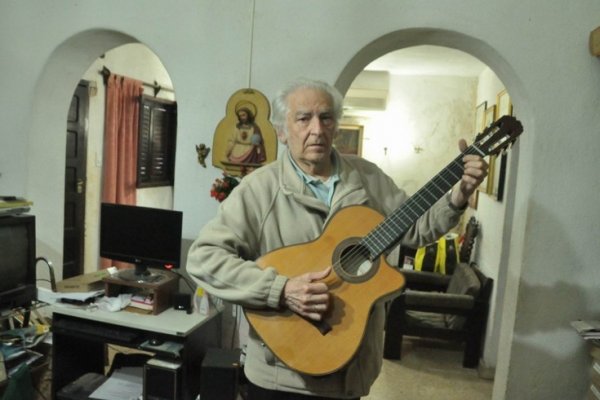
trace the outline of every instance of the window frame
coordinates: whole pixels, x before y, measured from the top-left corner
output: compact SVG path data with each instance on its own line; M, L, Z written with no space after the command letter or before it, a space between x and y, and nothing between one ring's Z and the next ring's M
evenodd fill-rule
M174 186L175 154L177 130L177 103L171 100L161 99L146 95L141 95L140 100L138 135L138 143L136 169L136 188L144 188L166 186Z

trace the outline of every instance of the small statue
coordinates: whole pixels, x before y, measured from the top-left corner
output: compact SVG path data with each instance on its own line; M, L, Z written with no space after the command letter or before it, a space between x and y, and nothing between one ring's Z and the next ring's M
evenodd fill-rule
M200 143L202 144L196 145L196 147L198 162L206 169L206 165L205 160L208 155L210 152L210 148L205 145L206 144Z

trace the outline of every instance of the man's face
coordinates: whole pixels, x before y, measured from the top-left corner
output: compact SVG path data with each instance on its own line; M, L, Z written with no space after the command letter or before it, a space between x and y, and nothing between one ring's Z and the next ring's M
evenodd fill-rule
M288 146L292 156L302 169L308 168L315 172L327 172L331 162L330 157L333 139L336 132L336 125L331 100L327 93L316 89L302 88L291 93L288 97L289 112L286 118L287 136L284 131L278 133L281 141Z

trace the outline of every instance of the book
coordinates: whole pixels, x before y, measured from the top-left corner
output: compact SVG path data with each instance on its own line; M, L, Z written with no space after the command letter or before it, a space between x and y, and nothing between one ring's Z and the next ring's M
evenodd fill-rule
M590 377L592 385L593 385L597 388L600 388L600 365L598 362L594 361L592 366L591 371Z
M31 206L33 203L21 197L11 196L0 196L0 215L7 214L9 215L25 213L29 211Z
M7 380L7 376L5 364L4 357L2 352L0 352L0 384L3 382Z
M29 207L33 204L32 202L20 197L8 196L0 196L0 208L10 208L25 207Z
M31 350L26 350L21 356L14 358L10 360L5 360L6 373L9 378L16 373L21 366L25 364L30 365L38 359L42 358L42 354L38 352Z
M593 358L599 362L600 362L600 344L596 343L597 342L593 340L589 342L593 345L591 346L590 347L590 354Z
M600 321L596 320L577 320L571 322L571 326L575 329L580 336L586 340L600 339Z
M136 294L131 297L131 301L129 305L133 307L138 308L145 310L152 310L154 305L154 301L153 296L152 294Z
M592 384L590 387L589 396L587 397L591 400L600 400L600 391L596 386Z

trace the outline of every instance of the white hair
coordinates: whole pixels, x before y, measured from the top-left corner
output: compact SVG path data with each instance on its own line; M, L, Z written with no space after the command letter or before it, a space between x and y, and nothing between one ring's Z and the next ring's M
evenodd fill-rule
M287 130L286 121L289 110L288 97L294 92L299 89L313 89L321 91L325 93L330 97L333 108L335 122L336 129L343 113L343 98L340 92L333 86L323 81L301 78L290 83L279 92L272 101L272 115L271 120L275 128L279 132L284 132L287 136Z

